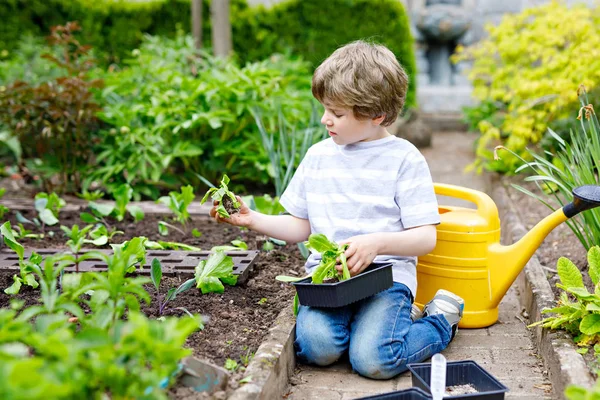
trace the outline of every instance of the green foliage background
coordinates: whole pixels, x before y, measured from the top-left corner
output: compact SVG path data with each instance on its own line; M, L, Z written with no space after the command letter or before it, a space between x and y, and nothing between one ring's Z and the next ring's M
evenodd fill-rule
M408 19L401 3L395 0L293 0L278 4L268 9L262 6L249 8L245 0L231 0L231 13L234 47L237 56L242 63L265 59L275 52L289 51L309 61L314 68L336 48L352 40L368 38L388 46L406 69L412 82L406 103L408 107L416 105L414 80L415 64ZM46 36L53 26L76 20L83 26L81 42L93 46L103 62L118 62L127 57L140 43L144 34L175 36L177 28L190 32L190 0L139 0L134 2L114 0L5 0L0 3L0 49L13 50L24 34L30 33L36 36ZM203 0L203 43L210 47L210 0Z

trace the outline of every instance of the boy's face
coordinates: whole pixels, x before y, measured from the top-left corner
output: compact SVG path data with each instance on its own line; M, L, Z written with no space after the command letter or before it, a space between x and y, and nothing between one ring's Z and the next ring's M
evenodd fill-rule
M388 135L387 131L380 125L384 117L362 120L356 119L351 109L341 107L329 104L324 104L325 110L320 122L327 128L329 135L337 145L343 145L379 139Z

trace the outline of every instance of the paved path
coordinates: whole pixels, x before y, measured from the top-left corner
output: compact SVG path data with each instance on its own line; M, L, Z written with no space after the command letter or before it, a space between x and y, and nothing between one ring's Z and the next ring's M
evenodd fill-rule
M499 321L491 327L482 329L461 329L455 339L443 353L448 360L458 360L473 359L511 389L506 395L506 399L552 399L551 386L543 369L542 361L536 353L534 344L521 316L518 294L513 286L500 304ZM404 389L412 386L409 371L393 379L385 381L372 380L361 377L352 371L347 361L342 361L332 366L323 368L298 365L296 371L286 392L288 400L338 400L353 399L364 396ZM473 173L463 173L464 169L472 160L472 144L475 136L470 134L445 132L434 135L432 148L422 150L428 161L435 182L454 184L488 192L488 183L484 178ZM468 203L458 202L445 198L440 198L440 204L468 206Z

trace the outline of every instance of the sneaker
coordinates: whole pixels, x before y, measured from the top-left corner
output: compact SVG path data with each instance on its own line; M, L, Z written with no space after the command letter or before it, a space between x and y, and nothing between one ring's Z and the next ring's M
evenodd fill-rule
M420 307L416 306L413 302L411 309L410 317L413 322L423 317L423 312L418 308Z
M440 314L443 315L452 328L451 341L455 336L458 328L458 324L463 315L464 305L464 300L460 297L453 293L442 289L439 289L432 300L426 304L423 310L423 315L427 316Z

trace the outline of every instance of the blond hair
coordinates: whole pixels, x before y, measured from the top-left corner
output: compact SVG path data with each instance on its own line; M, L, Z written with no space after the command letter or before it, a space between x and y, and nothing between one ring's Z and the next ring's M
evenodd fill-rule
M386 115L381 125L388 126L393 123L404 106L408 84L408 76L391 51L385 46L359 40L348 44L338 49L333 53L315 70L312 81L312 92L314 97L323 104L352 109L355 117L359 119L371 119Z

